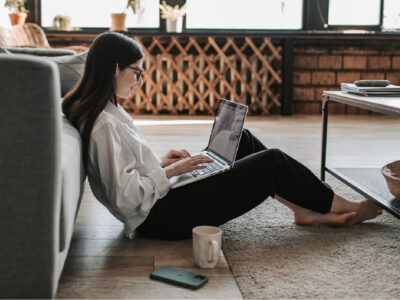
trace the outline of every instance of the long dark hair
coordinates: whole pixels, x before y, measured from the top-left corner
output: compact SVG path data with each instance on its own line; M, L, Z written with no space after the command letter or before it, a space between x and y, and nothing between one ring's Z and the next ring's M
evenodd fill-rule
M98 36L92 44L87 57L83 75L77 84L64 98L62 105L63 112L73 125L81 133L84 165L87 166L90 137L96 119L103 110L109 101L117 104L115 89L115 82L114 77L117 64L122 71L127 66L144 58L144 54L139 43L119 33L111 32L107 32Z

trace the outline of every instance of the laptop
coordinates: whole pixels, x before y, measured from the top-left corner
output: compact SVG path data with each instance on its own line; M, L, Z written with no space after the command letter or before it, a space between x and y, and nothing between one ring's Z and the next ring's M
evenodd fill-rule
M219 105L217 114L211 132L207 148L198 154L209 156L214 162L205 164L207 168L195 170L178 176L172 177L170 180L170 187L175 188L227 171L233 167L241 136L245 119L247 114L248 108L246 105L241 104L224 99L221 99Z

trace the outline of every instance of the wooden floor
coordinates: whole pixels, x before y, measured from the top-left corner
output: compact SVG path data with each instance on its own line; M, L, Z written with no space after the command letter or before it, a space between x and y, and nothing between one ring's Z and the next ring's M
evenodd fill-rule
M191 240L172 242L138 238L132 241L125 239L122 233L123 225L113 217L108 212L93 196L87 184L85 192L77 219L69 253L60 282L56 298L92 299L105 298L121 299L144 298L189 298L238 299L242 298L239 288L222 253L217 267L210 270L199 269L194 264L192 256ZM373 116L331 116L328 137L328 163L338 166L380 166L392 160L400 159L400 120L391 117ZM316 171L320 163L322 120L321 116L298 116L290 117L273 116L264 118L249 117L245 125L270 148L280 148ZM141 116L136 119L150 145L154 147L155 152L160 155L172 148L178 149L185 148L192 153L206 147L213 120L208 117L197 118L181 117L149 117ZM208 276L210 281L201 289L194 291L150 280L149 273L160 266L169 266L187 270Z

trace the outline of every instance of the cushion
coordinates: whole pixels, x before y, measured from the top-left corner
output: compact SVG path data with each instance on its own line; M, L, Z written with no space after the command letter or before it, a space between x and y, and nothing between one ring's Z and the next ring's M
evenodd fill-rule
M41 56L53 56L68 55L72 55L76 54L76 52L72 50L68 49L53 49L55 48L50 49L46 48L30 47L7 47L7 51L17 54L29 54Z
M62 198L61 207L60 241L59 250L60 252L67 248L68 248L73 232L73 226L80 203L78 200L82 198L82 194L84 190L84 183L86 175L83 166L82 157L81 138L79 133L72 125L64 115L63 120L61 140L62 144L61 151L61 167L62 181L61 200Z
M60 73L61 87L61 93L62 97L73 87L83 74L84 67L88 51L87 51L74 55L69 55L53 57L49 57L49 59L57 63L59 68Z
M8 55L13 54L11 53L5 48L0 46L0 54L10 54Z
M62 98L71 89L80 78L83 73L85 63L88 52L87 51L72 55L52 56L40 56L46 58L53 61L57 63L59 70L60 74L61 88L61 92ZM12 55L13 48L6 47L0 47L0 53ZM49 50L47 49L40 49L43 50ZM23 49L28 49L26 48L20 48Z

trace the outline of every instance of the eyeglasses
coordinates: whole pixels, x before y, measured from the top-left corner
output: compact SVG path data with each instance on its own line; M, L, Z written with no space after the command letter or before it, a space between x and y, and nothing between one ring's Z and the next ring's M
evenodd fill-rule
M128 66L126 67L136 71L135 73L136 75L136 80L139 80L141 77L144 70L140 68Z

